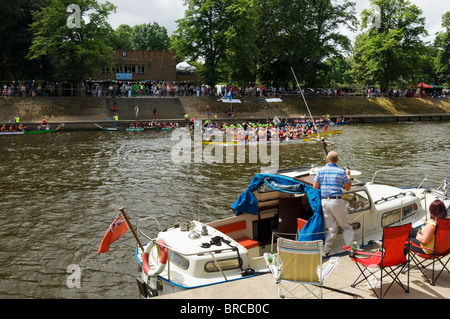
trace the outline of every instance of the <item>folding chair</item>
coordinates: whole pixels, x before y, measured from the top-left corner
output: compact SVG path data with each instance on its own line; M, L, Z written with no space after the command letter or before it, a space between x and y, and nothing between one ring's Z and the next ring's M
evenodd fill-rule
M411 257L414 263L422 273L429 283L434 286L437 280L442 273L445 268L450 274L449 268L447 268L447 264L450 259L448 257L444 264L444 260L450 253L450 219L438 219L437 224L435 230L435 238L434 249L427 249L433 252L430 254L422 254L414 251L410 249ZM426 274L423 269L430 265L432 265L432 269L431 280ZM435 277L436 268L435 267L436 262L439 262L443 267ZM411 242L411 245L417 247L417 245ZM421 258L422 260L418 259ZM426 262L431 261L428 263Z
M359 251L354 252L348 245L342 248L350 252L350 256L357 266L361 273L351 285L354 289L360 282L366 281L372 290L379 299L383 299L395 281L406 293L409 293L409 259L409 255L405 250L405 246L409 240L412 225L411 223L401 226L385 227L383 230L383 236L380 249L374 253ZM405 287L398 277L406 267L407 269L407 286ZM383 294L383 278L389 275L393 280ZM375 289L378 282L380 283L380 293L378 294ZM380 271L379 277L375 277L379 269ZM358 280L361 276L365 277L359 281ZM375 272L371 272L370 269L375 269ZM366 277L366 271L368 274Z
M276 281L277 286L276 297L284 298L288 294L295 298L294 291L297 287L301 286L309 290L302 298L310 294L318 298L322 299L323 295L322 290L323 288L350 295L354 297L359 297L359 295L324 286L323 282L328 275L333 271L341 259L340 257L333 257L324 265L322 261L323 242L320 240L305 242L297 241L284 238L278 238L277 247L278 252L275 254L264 253L264 258ZM319 288L319 294L314 293ZM312 285L311 290L307 285Z

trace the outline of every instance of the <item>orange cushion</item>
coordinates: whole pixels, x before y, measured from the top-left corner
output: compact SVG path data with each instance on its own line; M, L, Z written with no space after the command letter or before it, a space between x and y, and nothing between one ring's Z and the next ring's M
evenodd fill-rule
M243 237L235 240L241 245L247 249L252 249L250 248L258 247L259 244L258 241L256 241L248 237Z
M227 234L236 231L241 230L246 228L246 224L245 220L243 220L241 221L229 224L219 226L215 227L217 230L225 234Z

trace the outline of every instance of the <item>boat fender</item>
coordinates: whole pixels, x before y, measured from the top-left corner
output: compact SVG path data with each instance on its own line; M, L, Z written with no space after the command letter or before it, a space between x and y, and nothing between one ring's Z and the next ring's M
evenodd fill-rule
M156 276L161 273L164 269L166 265L168 259L168 255L166 247L163 247L166 245L164 241L160 238L157 242L163 246L158 245L154 242L150 244L146 245L142 258L143 270L149 277ZM152 269L149 264L149 255L154 246L158 246L158 248L160 248L161 255L159 261L156 266Z
M263 274L267 274L270 273L270 270L260 271L255 271L255 270L251 268L248 268L241 272L241 275L242 277L251 276Z
M252 268L246 268L241 274L243 277L248 276L254 275L255 274L255 270Z

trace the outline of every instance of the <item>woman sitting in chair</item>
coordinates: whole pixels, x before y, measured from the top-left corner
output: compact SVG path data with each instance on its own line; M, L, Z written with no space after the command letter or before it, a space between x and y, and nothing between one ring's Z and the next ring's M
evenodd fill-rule
M410 240L414 245L410 245L410 249L414 252L422 254L431 254L433 253L432 249L434 248L435 240L435 232L436 224L438 219L447 219L447 211L444 203L440 200L434 200L429 207L430 217L421 228L413 228L411 231L411 236Z

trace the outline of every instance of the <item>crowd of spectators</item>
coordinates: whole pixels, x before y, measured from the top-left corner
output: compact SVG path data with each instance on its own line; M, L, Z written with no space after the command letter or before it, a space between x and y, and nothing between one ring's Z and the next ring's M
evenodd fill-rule
M154 96L158 97L193 96L203 96L212 94L210 88L204 85L198 86L191 84L159 83L146 83L142 82L126 83L85 83L85 93L87 96L102 97L133 97Z
M58 96L58 84L53 82L37 82L33 81L21 82L15 82L15 81L11 83L3 83L1 86L2 91L1 94L2 97L24 97L47 96Z
M156 82L101 82L86 82L81 85L75 93L70 87L64 88L56 82L34 81L14 81L10 83L3 82L0 84L2 97L21 97L78 95L79 96L106 97L151 97L202 96L212 95L222 97L231 92L231 98L238 98L259 96L264 97L277 97L299 95L301 91L293 89L287 89L283 87L256 85L245 85L241 86L231 85L219 85L213 89L206 85L197 85L190 83ZM387 93L382 93L379 89L373 88L367 88L361 94L351 90L344 90L329 88L325 89L321 88L315 90L308 88L302 90L305 95L312 95L338 97L345 96L357 96L371 98L381 97L398 98L404 97L405 98L415 97L428 98L450 98L450 90L437 90L395 89L391 90Z

